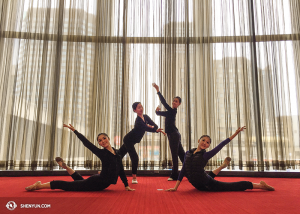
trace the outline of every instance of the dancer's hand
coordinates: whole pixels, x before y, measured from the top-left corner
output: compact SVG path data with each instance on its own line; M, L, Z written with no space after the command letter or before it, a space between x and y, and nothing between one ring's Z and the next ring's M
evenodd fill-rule
M176 191L178 190L174 188L169 188L171 189L167 189L164 191L173 191L171 192Z
M74 133L75 129L70 123L69 125L63 124L63 127L67 127L68 128L72 131L73 131Z
M231 140L242 131L247 128L245 127L247 126L242 126L244 127L239 127L234 134L230 137L228 138Z
M152 83L152 86L157 90L155 91L159 92L159 86L154 83Z
M160 111L161 109L159 105L156 109L156 111Z
M163 130L162 128L158 128L156 131L157 133L160 132L166 136L166 134Z
M164 136L168 135L163 131L160 132L163 134L164 134Z
M242 126L244 127L239 127L236 131L235 133L237 134L244 130L245 128L246 130L246 126Z
M129 191L135 191L135 189L132 189L128 186L124 188L126 189L124 190Z

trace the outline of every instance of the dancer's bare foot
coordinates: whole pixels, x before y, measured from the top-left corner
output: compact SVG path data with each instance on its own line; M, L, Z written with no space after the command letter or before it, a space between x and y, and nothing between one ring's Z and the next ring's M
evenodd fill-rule
M55 159L59 166L65 169L67 169L67 165L66 165L61 157L56 157Z
M222 168L226 168L229 164L231 160L231 158L230 157L226 157L223 162L221 166Z
M37 181L36 183L25 188L27 191L32 191L40 189L38 187L41 183L41 181Z
M271 186L267 185L264 181L260 181L261 186L262 184L263 189L270 191L274 191L275 189Z

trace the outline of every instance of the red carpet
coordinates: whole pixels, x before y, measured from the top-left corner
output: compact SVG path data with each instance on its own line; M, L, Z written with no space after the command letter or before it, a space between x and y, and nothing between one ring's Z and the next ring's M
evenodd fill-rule
M167 181L167 177L138 177L139 184L130 184L131 187L137 190L133 192L128 192L124 190L123 184L120 179L117 184L113 185L101 192L69 192L58 190L40 190L32 192L28 192L23 188L34 183L39 180L43 183L53 180L73 180L68 176L59 176L55 177L0 177L0 213L88 213L129 213L133 214L138 213L144 214L169 213L175 214L190 213L267 213L300 213L299 203L300 179L272 178L263 178L219 177L218 180L228 182L246 180L259 183L261 179L277 189L273 192L258 190L253 190L242 192L202 192L197 190L184 178L177 192L171 192L159 191L156 189L165 189L173 187L176 182L172 181ZM50 204L50 208L21 208L24 204L28 207L32 204ZM6 208L6 204L10 201L14 201L18 205L12 212ZM127 179L131 182L131 176Z

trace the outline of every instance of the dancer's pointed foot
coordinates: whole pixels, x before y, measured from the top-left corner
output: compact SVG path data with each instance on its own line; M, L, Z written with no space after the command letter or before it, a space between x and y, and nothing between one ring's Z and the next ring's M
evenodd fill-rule
M65 169L67 169L67 167L66 163L64 163L63 159L60 157L56 157L55 159L59 166Z
M231 160L231 158L230 157L226 157L223 162L221 166L223 167L221 168L226 168L229 164Z
M264 187L262 188L269 191L273 191L276 189L274 187L267 185L264 181L260 181L260 184Z
M36 183L25 188L27 191L32 191L40 189L38 187L41 183L41 181L37 181Z

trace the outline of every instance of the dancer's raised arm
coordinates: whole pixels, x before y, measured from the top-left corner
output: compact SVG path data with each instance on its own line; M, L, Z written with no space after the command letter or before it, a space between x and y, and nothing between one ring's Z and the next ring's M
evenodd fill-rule
M247 126L242 126L244 127L239 127L234 134L230 137L229 136L230 142L235 136L236 138L236 134L237 135L242 131L247 128L245 127Z
M101 149L100 149L92 143L83 135L76 130L71 124L67 125L68 124L63 124L63 127L68 128L76 134L78 138L82 141L83 145L87 148L92 152L95 154L101 159L101 154L99 157L99 150L101 153Z
M226 145L237 135L242 131L247 128L245 127L247 126L242 126L244 127L239 127L233 135L220 143L220 144L210 151L205 153L203 156L204 159L208 160L214 156L216 154ZM200 142L202 140L206 140L202 138L199 139L199 140L199 145L196 151L196 152L201 150L200 146L202 142Z
M167 103L165 99L162 95L159 90L159 86L154 83L152 84L153 86L156 90L158 95L161 102L167 110L172 110L172 109Z

